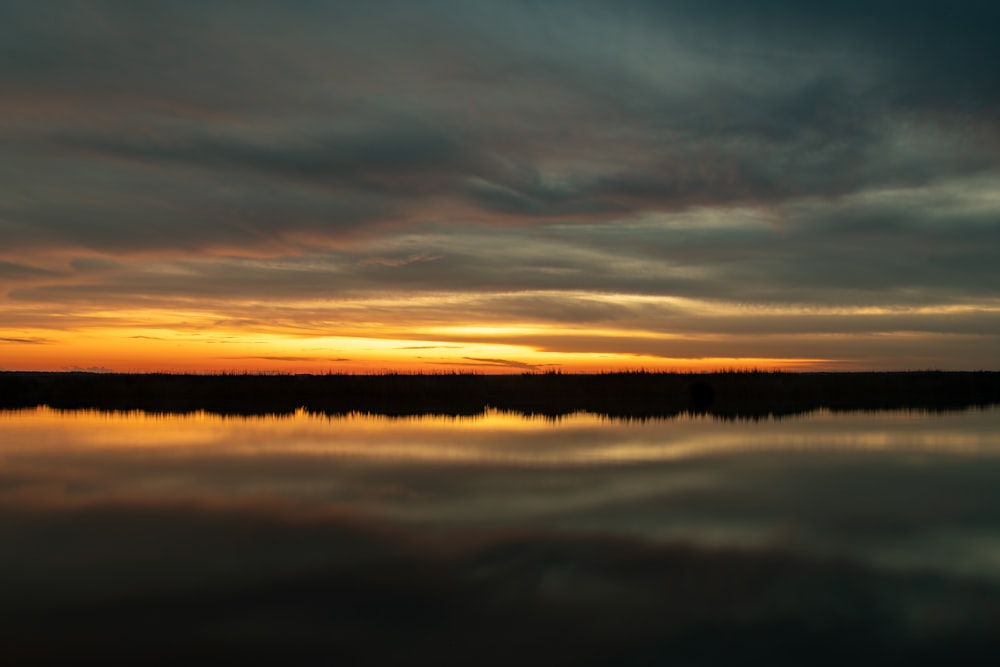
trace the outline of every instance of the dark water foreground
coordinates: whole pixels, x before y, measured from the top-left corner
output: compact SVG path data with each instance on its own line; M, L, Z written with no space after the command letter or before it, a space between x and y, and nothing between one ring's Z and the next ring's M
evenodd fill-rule
M490 410L472 417L293 414L250 417L28 408L0 412L0 664L184 664L188 663L329 665L995 665L1000 643L1000 410L856 412L820 412L777 419L736 420L686 414L667 419L615 419L579 412L555 420Z
M848 562L810 559L783 552L700 549L682 545L656 545L618 538L537 533L468 535L451 539L397 531L352 517L286 515L268 508L169 506L106 506L73 511L0 515L5 544L0 563L18 579L6 580L0 606L0 650L5 664L173 664L208 661L237 664L424 665L995 665L1000 634L1000 587L930 575L889 574Z
M64 409L143 410L157 412L205 411L220 414L288 414L302 407L315 413L432 414L478 414L488 407L527 414L560 415L580 411L627 417L666 417L690 411L725 416L763 416L801 413L821 408L836 410L924 409L947 410L1000 403L1000 372L796 373L726 373L692 374L652 373L482 375L214 375L35 373L0 372L0 408L47 406Z

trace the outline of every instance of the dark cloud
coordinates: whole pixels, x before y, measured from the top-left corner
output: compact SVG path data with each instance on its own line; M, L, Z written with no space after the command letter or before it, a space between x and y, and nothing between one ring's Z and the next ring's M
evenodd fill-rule
M899 66L952 81L988 96L996 51L982 29L993 10L981 5L934 14L931 6L900 11L851 5L815 11L776 2L751 9L727 2L699 8L684 3L571 6L559 3L505 10L480 3L433 3L386 18L384 7L343 11L298 2L278 9L265 3L233 15L224 3L203 7L183 3L166 10L112 4L74 5L54 24L28 9L8 10L8 31L18 30L5 62L22 75L9 78L13 96L29 96L48 81L54 92L90 91L87 102L113 118L68 118L30 126L38 147L45 145L72 181L81 176L69 155L118 175L117 159L141 172L142 203L159 200L157 206L130 207L125 191L108 192L107 208L74 207L93 244L102 244L101 225L128 236L139 231L126 217L142 218L142 228L214 229L220 243L253 244L255 236L304 229L335 236L356 224L430 214L440 196L461 204L467 217L508 216L524 222L561 216L606 219L644 211L739 203L773 203L808 195L834 196L888 183L919 185L941 174L995 167L995 152L965 145L945 168L934 155L913 154L895 137L913 118L895 111L887 82L909 85ZM149 111L144 85L162 97L186 100L195 110L182 116ZM260 178L272 183L266 199L239 204L221 188L199 188L196 183L221 180L251 199ZM27 211L31 225L43 227L70 213L55 205ZM207 112L223 94L234 97L224 117ZM311 217L298 211L315 197L328 200ZM167 243L167 233L134 238L135 245ZM275 116L268 99L299 102ZM252 37L262 38L259 48L245 51L234 48ZM320 25L345 38L341 46ZM225 77L226 86L213 85L213 75ZM193 246L213 240L196 234ZM941 91L942 105L957 100ZM74 240L64 226L52 230ZM949 138L962 128L940 129Z
M250 137L231 137L207 134L199 136L187 133L162 133L158 136L121 137L120 133L103 137L71 136L54 139L62 147L70 150L145 163L179 163L221 170L242 170L261 173L271 179L299 181L328 189L349 188L374 191L384 196L434 194L433 179L447 179L449 171L453 171L469 158L461 154L462 147L457 138L429 128L406 128L397 123L393 126L324 136L287 136L268 144Z
M0 279L9 280L21 280L53 276L54 272L29 265L14 262L4 261L0 261Z
M291 255L269 259L223 258L218 259L111 262L92 260L71 262L73 271L57 279L39 280L10 292L15 301L98 301L111 298L147 301L199 297L209 304L218 299L240 297L270 299L370 296L394 292L403 280L408 290L430 293L455 292L552 292L549 296L510 297L523 312L554 321L578 321L587 306L586 321L614 320L629 309L609 301L574 299L573 293L631 294L768 305L909 307L988 303L1000 289L995 270L1000 242L990 209L977 203L980 185L973 182L970 193L912 196L896 192L833 203L819 201L801 205L779 226L759 215L730 221L728 213L707 211L692 218L667 217L620 225L563 225L534 229L501 229L442 227L408 232L405 242L376 239L357 248L316 255ZM909 204L918 204L919 211L907 212ZM489 302L484 311L502 302Z

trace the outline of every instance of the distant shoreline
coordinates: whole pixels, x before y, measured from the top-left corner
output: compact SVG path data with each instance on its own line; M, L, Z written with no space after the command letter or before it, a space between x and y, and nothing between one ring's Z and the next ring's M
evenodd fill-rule
M1000 404L1000 371L820 372L752 372L684 373L632 372L593 374L565 374L553 373L509 375L445 374L309 375L235 374L205 375L179 374L111 374L76 372L0 372L0 409L48 406L57 409L87 409L168 413L206 412L227 415L288 414L300 409L322 414L368 413L386 415L473 415L491 409L527 414L557 416L583 411L623 418L657 418L689 413L736 418L753 418L796 414L824 408L836 411L905 409L952 410Z

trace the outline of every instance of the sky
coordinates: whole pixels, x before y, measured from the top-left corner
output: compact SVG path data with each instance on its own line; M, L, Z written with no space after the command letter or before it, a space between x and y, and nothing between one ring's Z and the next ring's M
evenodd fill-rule
M992 1L807 3L784 0L308 1L0 1L0 369L208 372L479 372L762 369L823 370L1000 369L1000 39L1000 5Z

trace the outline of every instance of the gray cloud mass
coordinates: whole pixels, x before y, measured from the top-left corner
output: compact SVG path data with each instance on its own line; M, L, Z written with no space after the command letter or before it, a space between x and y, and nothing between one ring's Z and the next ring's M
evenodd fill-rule
M614 316L608 304L540 303L536 293L623 293L745 304L833 307L985 305L984 313L963 316L970 331L988 329L1000 292L1000 198L995 195L1000 169L1000 9L992 2L844 2L822 6L785 0L510 2L432 0L424 3L212 2L106 2L4 3L0 11L0 292L12 303L97 303L119 299L337 298L389 293L488 292L526 295L516 308L555 323Z

